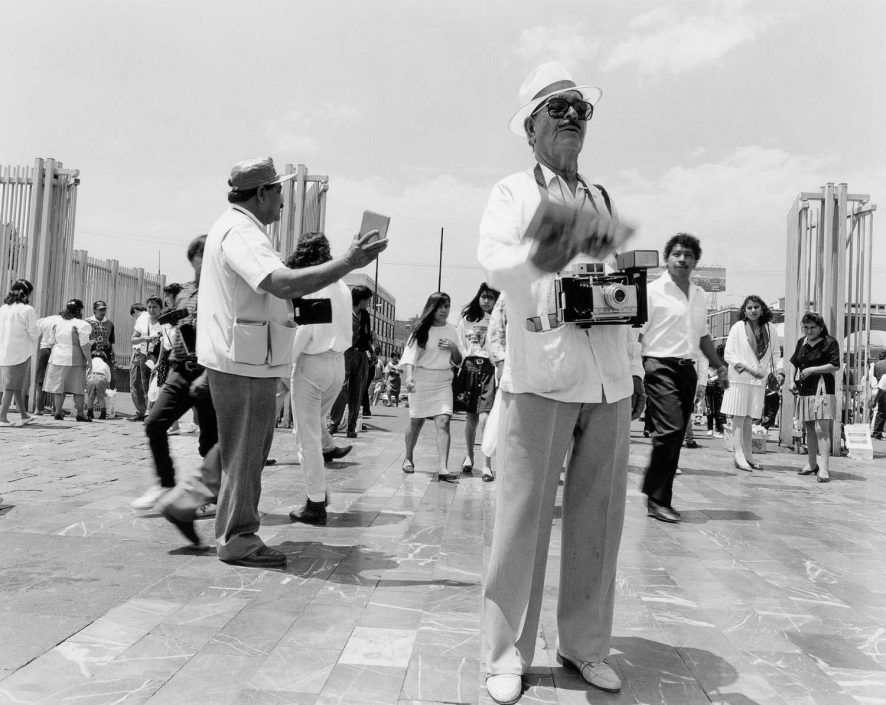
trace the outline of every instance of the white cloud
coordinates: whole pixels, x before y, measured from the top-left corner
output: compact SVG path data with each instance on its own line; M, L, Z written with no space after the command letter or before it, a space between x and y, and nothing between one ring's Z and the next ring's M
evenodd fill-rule
M521 31L516 52L522 61L530 60L534 62L558 60L571 67L597 56L602 43L594 37L585 23L563 22L552 25L534 27Z
M268 121L266 131L269 140L279 152L297 155L298 160L321 153L322 142L313 135L332 127L356 122L360 115L359 110L353 106L329 102L309 105L311 106L301 109L293 110L282 118L274 118Z
M740 45L752 41L774 24L776 14L746 8L742 2L731 3L719 3L706 13L681 16L672 9L653 10L637 16L628 23L629 32L606 50L602 68L609 70L633 65L642 73L650 74L664 72L679 74L716 61Z

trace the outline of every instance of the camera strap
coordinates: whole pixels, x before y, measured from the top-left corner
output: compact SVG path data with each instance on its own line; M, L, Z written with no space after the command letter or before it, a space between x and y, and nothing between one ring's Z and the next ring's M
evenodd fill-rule
M537 162L534 168L534 177L542 198L542 200L549 200L550 196L548 186L546 182L540 165ZM603 198L605 206L611 217L612 211L611 201L608 193L602 185L594 183L594 187L599 190ZM582 177L578 175L578 178L595 209L599 211L596 202L590 189Z

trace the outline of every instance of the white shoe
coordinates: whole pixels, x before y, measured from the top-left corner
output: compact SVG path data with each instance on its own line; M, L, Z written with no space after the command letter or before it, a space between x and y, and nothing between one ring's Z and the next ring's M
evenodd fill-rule
M676 468L675 473L675 475L682 475L682 471L680 468Z
M500 705L510 705L518 701L522 693L522 683L521 676L514 674L501 674L488 676L486 680L486 685L487 691L492 699Z
M712 437L714 434L713 430L708 430L706 433L706 434L708 437Z
M155 508L159 500L169 489L158 485L154 485L141 496L131 502L131 508L139 510L149 510Z
M713 436L714 438L721 439L723 438L723 433L721 432L717 432L713 434Z
M578 671L584 681L590 685L605 692L616 693L621 690L621 681L613 669L604 661L595 662L572 660L558 653L557 661L565 667Z
M198 508L195 512L195 519L210 517L216 516L217 505L214 503L208 503Z

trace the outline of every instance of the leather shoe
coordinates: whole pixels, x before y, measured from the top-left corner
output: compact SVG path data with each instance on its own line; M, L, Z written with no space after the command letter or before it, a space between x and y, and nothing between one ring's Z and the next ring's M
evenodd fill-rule
M812 467L807 466L800 470L799 470L797 474L803 476L807 475L818 474L819 468L817 464L816 466Z
M331 450L327 451L323 451L322 455L323 455L324 462L330 462L345 457L352 449L352 445L348 445L344 446L336 446Z
M557 657L558 662L565 667L577 671L585 682L598 689L610 693L618 693L621 689L621 680L615 672L605 661L593 662L569 659L558 652Z
M263 568L284 566L287 561L285 554L267 546L263 546L252 553L244 557L236 559L222 559L223 562L234 565Z
M160 513L170 522L190 541L195 545L199 546L201 542L199 535L195 530L193 516L188 520L184 520L177 517L170 513L169 507L160 506Z
M292 522L298 522L320 526L327 526L327 520L326 501L312 501L308 498L303 508L299 511L293 511L289 513L289 517Z
M348 438L354 438L354 439L358 437L356 431L347 431L346 436Z
M648 516L663 522L672 523L676 523L680 521L680 515L673 508L662 505L650 499L647 503L647 510Z
M493 700L500 705L510 705L518 701L522 693L522 681L520 675L512 674L489 675L486 680L486 688L488 693Z
M690 440L685 443L685 447L688 449L697 449L700 447L698 443L694 440Z

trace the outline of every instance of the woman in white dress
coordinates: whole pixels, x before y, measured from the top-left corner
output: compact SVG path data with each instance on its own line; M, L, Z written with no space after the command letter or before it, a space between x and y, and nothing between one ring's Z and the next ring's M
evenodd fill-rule
M720 413L733 416L734 463L737 468L746 471L759 470L762 466L755 461L752 449L752 419L762 418L766 380L770 372L775 369L774 350L776 339L771 323L771 311L759 296L749 295L743 302L738 321L730 329L725 348L725 360L729 366L729 386L725 391Z
M449 425L453 410L452 377L452 366L460 364L463 354L458 344L458 335L454 327L447 323L450 307L450 296L438 291L430 296L418 321L408 339L401 362L406 390L409 396L410 424L405 435L405 458L402 468L405 473L414 473L413 451L421 429L426 419L433 417L437 431L438 481L457 482L457 474L450 474L447 469L450 443Z

